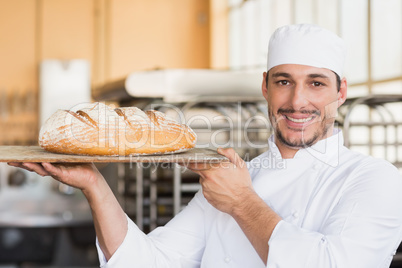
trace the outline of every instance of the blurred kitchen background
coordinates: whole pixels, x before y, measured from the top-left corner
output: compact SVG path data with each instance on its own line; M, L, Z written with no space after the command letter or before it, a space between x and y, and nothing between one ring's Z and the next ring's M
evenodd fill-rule
M267 107L260 93L261 81L266 62L268 38L277 27L291 23L315 23L337 33L348 42L348 58L345 75L349 82L348 101L339 112L337 123L343 130L347 146L366 154L386 159L402 169L402 1L398 0L49 0L0 0L0 145L36 145L40 126L57 109L69 109L90 101L100 101L119 105L158 109L173 116L183 115L199 136L197 147L232 146L244 157L249 159L266 150L266 139L271 131L266 118ZM98 267L90 209L81 193L50 178L44 178L0 163L0 267ZM197 177L177 165L168 165L161 167L130 164L103 164L97 166L105 176L126 212L146 233L166 222L184 206L199 188ZM397 252L392 267L402 267L402 253Z

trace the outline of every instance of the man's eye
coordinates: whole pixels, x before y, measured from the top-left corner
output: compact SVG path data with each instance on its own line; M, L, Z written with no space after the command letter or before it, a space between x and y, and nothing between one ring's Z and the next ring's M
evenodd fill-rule
M324 86L324 84L320 82L313 82L313 84L315 87Z
M284 85L282 86L289 85L289 81L285 80L281 80L277 82L279 85Z

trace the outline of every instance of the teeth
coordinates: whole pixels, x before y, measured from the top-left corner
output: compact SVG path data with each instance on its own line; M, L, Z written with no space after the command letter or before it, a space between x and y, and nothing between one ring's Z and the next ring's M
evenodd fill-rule
M292 118L288 116L286 116L286 118L293 122L300 123L304 123L309 121L312 120L313 117L303 118L300 119Z

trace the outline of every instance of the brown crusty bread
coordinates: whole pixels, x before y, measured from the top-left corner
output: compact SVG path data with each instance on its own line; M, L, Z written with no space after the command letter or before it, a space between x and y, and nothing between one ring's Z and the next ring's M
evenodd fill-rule
M186 125L179 123L168 117L162 112L151 110L143 112L141 109L135 107L113 108L102 103L92 103L75 112L66 110L59 110L50 117L41 128L39 136L39 145L46 150L52 152L57 153L87 155L120 155L161 154L179 152L185 151L194 147L196 142L196 135L192 129Z

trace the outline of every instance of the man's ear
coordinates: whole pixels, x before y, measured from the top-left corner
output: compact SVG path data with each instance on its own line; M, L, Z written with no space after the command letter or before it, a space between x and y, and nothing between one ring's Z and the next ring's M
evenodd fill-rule
M340 89L338 93L338 107L339 107L346 101L347 95L347 82L346 78L343 78L341 81Z
M268 101L267 83L267 74L268 76L267 72L265 72L263 73L262 86L262 93L265 99Z

